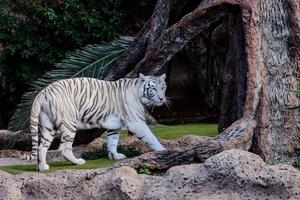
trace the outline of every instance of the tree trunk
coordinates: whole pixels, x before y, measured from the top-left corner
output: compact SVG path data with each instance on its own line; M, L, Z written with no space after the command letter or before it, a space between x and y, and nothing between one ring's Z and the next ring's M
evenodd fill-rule
M212 140L206 141L199 144L182 149L167 150L162 152L155 152L143 155L132 160L119 163L118 166L125 165L136 167L140 165L148 165L149 167L165 169L178 164L197 162L201 162L213 155L225 149L238 148L251 151L256 153L266 160L276 160L291 162L297 159L300 145L300 119L299 112L291 112L286 108L299 104L299 97L287 90L299 86L296 79L300 72L300 2L296 0L280 0L276 1L270 0L259 1L255 0L207 0L201 2L194 11L186 15L176 23L162 31L151 42L155 48L145 52L143 58L135 61L136 65L134 68L123 65L124 69L131 70L130 76L135 76L138 72L157 73L166 66L169 60L195 36L213 26L225 17L229 17L230 41L225 68L223 70L223 90L219 126L222 133ZM118 64L108 74L109 79L117 79L127 74L118 73ZM150 25L148 35L156 31ZM156 8L154 15L159 15L160 10ZM168 15L163 15L164 20L168 22ZM135 41L139 41L139 35ZM163 2L158 0L158 4Z
M259 1L260 13L259 11L260 23L258 27L261 65L263 69L262 84L262 88L258 99L259 103L256 116L257 125L254 132L252 151L260 155L267 160L271 160L292 161L299 158L300 136L300 118L299 111L292 112L286 108L299 104L299 98L287 90L298 87L296 77L299 77L300 69L300 2L296 0L281 0L275 1L269 0Z

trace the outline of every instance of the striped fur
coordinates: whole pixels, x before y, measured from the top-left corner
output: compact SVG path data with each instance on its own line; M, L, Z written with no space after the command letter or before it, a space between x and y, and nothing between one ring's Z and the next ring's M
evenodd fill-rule
M86 162L82 158L77 159L72 152L72 146L75 135L77 129L107 128L107 140L110 159L122 159L126 156L117 152L117 147L119 136L119 131L124 125L144 142L148 144L153 150L163 150L164 148L158 141L145 123L145 106L158 106L167 102L165 95L166 85L164 80L166 75L156 76L145 76L140 74L139 78L133 79L122 79L115 81L105 81L89 78L77 78L61 80L51 84L40 92L35 99L32 108L30 120L30 128L32 140L32 150L31 155L26 156L27 160L38 158L38 168L40 171L50 169L46 162L46 153L53 139L56 134L61 134L61 143L59 148L66 159L76 164L83 164Z

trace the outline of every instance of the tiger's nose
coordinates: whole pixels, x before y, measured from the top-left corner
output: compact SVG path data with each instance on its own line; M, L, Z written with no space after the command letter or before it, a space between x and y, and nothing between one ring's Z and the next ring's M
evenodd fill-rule
M159 97L159 100L162 101L163 101L164 98Z

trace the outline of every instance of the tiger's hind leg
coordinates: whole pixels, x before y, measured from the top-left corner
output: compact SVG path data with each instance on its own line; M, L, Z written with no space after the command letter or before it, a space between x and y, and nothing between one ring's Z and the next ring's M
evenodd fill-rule
M38 156L38 164L37 169L40 171L44 171L49 169L49 165L47 164L46 159L47 152L52 142L55 135L55 132L53 128L53 124L50 117L44 112L41 112L39 118L40 123L39 126L39 130L41 133L41 139L40 144L38 148L39 149Z
M62 135L61 138L61 144L59 148L61 151L61 152L65 159L75 164L80 165L85 164L86 161L84 159L80 158L76 158L73 153L72 149L72 145L75 137L76 131L76 127L75 122L70 122L69 120L68 124L65 122L63 122L59 129Z
M117 147L119 139L119 130L108 130L107 133L107 141L108 155L109 159L114 159L118 160L126 158L127 157L123 154L117 152Z

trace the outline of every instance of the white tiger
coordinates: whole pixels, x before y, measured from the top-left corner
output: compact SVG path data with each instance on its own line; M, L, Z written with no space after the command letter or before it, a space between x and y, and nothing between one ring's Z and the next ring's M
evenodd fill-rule
M73 155L72 146L75 135L77 129L89 129L97 127L107 129L107 135L108 155L110 159L123 159L127 156L117 152L117 148L119 137L119 131L124 126L144 142L152 149L158 151L166 149L160 143L145 123L145 106L160 106L168 102L165 96L166 86L165 79L167 75L155 76L146 76L139 73L139 78L131 79L120 79L116 81L104 81L91 78L76 78L61 80L53 83L46 87L38 94L33 103L30 120L30 129L32 140L32 150L31 155L26 156L27 160L38 158L38 164L37 168L41 171L48 170L49 166L46 162L46 157L47 151L54 137L57 133L61 133L61 143L59 149L65 158L75 164L84 164L85 160L81 158L77 158ZM41 136L39 145L38 147L39 135Z

